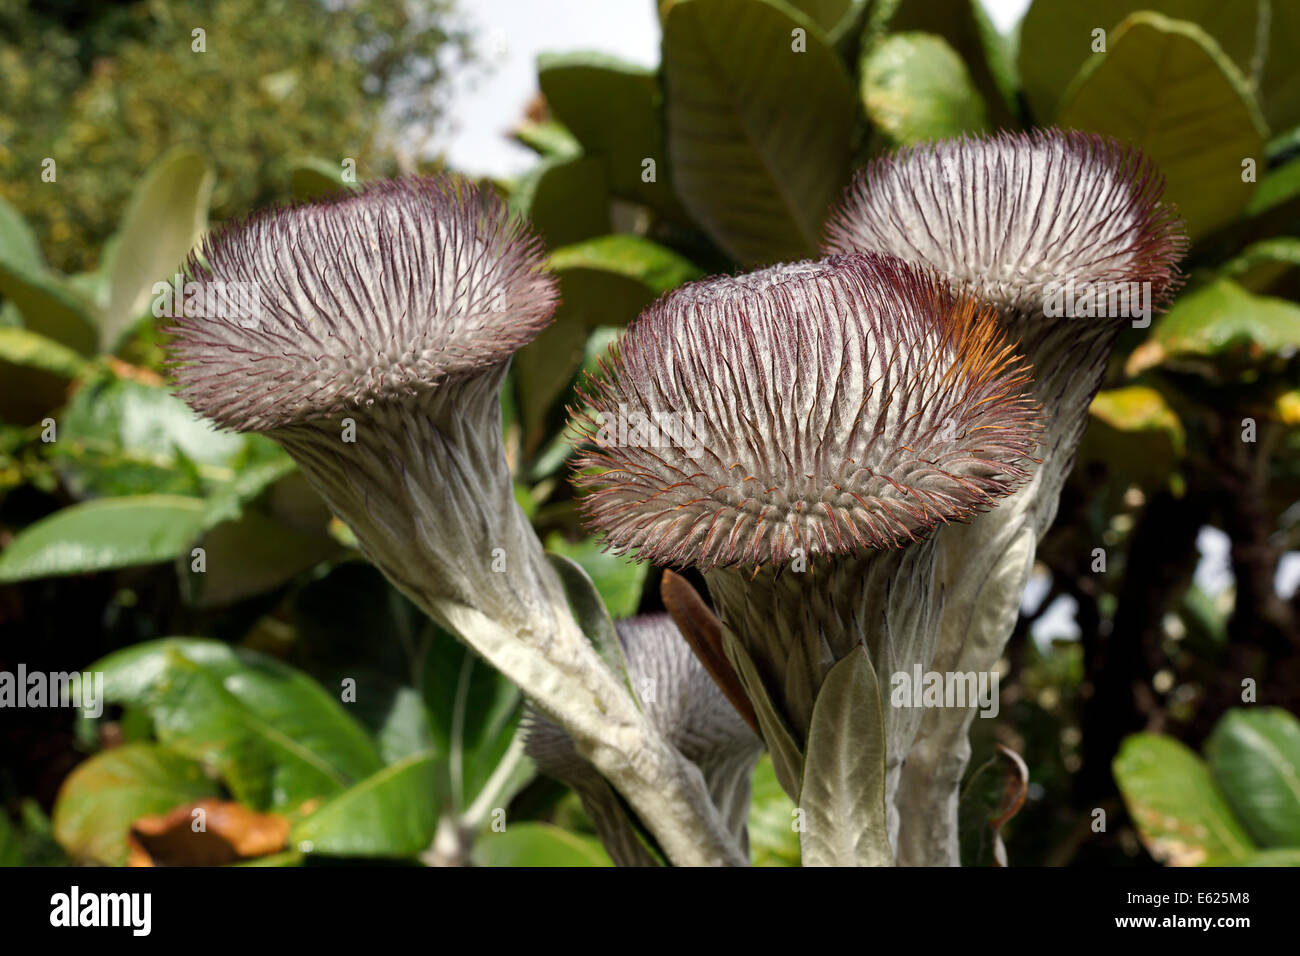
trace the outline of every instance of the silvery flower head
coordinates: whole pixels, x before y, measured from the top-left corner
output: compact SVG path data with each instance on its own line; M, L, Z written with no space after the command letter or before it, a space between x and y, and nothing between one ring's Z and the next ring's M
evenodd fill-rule
M458 179L432 177L376 183L345 197L264 212L216 231L191 258L188 266L213 310L176 319L169 349L181 395L196 411L231 429L266 432L288 449L333 510L352 526L361 548L387 575L434 612L446 601L480 608L514 623L526 622L540 601L533 559L539 548L515 506L501 442L498 394L511 354L546 327L557 301L555 281L541 270L541 245L494 193ZM494 553L518 564L509 575L491 573ZM227 314L223 302L253 303L240 314Z

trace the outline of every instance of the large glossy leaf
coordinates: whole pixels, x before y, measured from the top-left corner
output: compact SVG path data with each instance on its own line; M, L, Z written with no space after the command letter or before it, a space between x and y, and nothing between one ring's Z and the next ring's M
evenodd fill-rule
M892 866L893 856L888 837L885 798L885 729L879 683L865 648L856 648L829 670L815 700L805 752L802 784L798 804L807 816L800 842L804 866Z
M68 507L23 529L0 555L0 582L93 572L172 560L187 553L208 521L208 511L202 499L173 495L143 495L90 501Z
M680 216L681 207L672 188L664 145L661 96L655 71L597 53L576 53L559 55L545 54L538 57L539 84L552 112L576 138L588 156L597 157L603 162L609 190L614 196L638 202L662 212ZM647 158L654 161L654 175L650 178L645 165Z
M909 144L952 137L984 130L988 124L984 102L974 87L964 63L954 50L939 36L914 32L893 35L874 45L862 62L861 77L862 95L868 118L897 144Z
M1220 719L1206 745L1206 754L1216 782L1244 827L1262 848L1300 848L1300 721L1281 708L1234 709Z
M102 346L112 350L134 321L145 314L153 298L152 287L158 280L169 280L180 270L185 258L207 226L208 204L215 177L206 159L194 151L178 151L166 156L151 168L135 190L104 270L108 277L107 297L101 318L100 339Z
M234 649L219 641L172 638L132 646L102 659L91 669L103 671L106 697L112 702L133 704L147 709L159 739L173 749L214 766L238 801L259 809L290 810L308 800L336 793L380 770L382 764L372 740L337 697L305 675L265 655Z
M77 497L151 493L200 493L234 480L237 474L254 463L289 460L285 453L263 436L238 434L218 430L163 387L106 375L82 384L59 419L58 439L50 449L65 481Z
M64 781L55 804L53 818L55 837L75 860L111 866L124 866L127 856L127 838L132 823L142 817L158 814L205 797L219 795L217 782L207 777L199 763L156 744L139 743L126 745L94 755L79 765Z
M1130 375L1158 366L1180 371L1199 373L1213 378L1232 379L1247 373L1253 377L1279 369L1292 361L1300 350L1300 306L1281 298L1253 295L1230 279L1219 279L1179 298L1174 307L1154 324L1149 340L1132 353L1126 367Z
M550 250L611 232L609 197L604 163L600 159L583 156L569 159L561 158L545 160L523 177L511 198L511 208L527 216Z
M986 107L992 125L999 126L1018 126L1016 102L1018 80L1007 43L991 22L980 0L903 0L887 22L890 32L922 31L937 34L953 49L964 63L974 86Z
M431 844L437 823L436 777L437 765L434 753L415 753L388 766L329 799L320 807L292 828L289 839L291 846L304 853L381 858L412 858Z
M1224 3L1219 0L1089 0L1088 4L1073 0L1034 0L1023 20L1020 37L1019 70L1026 97L1037 122L1046 126L1056 114L1058 103L1078 71L1095 55L1092 51L1094 28L1107 32L1107 50L1114 51L1118 24L1136 10L1148 10L1197 24L1231 58L1239 72L1248 76L1255 50L1257 22L1257 4Z
M502 832L489 831L483 834L473 847L472 858L476 865L490 867L607 867L613 865L601 845L594 838L577 835L547 823L520 823L508 825Z
M1246 81L1209 35L1194 24L1149 13L1138 13L1129 17L1111 34L1107 53L1088 60L1064 96L1059 125L1104 133L1145 149L1166 177L1165 199L1177 206L1193 239L1233 219L1246 207L1256 184L1242 181L1243 159L1264 160L1265 133Z
M1256 850L1253 843L1236 819L1211 778L1208 767L1197 755L1177 740L1156 734L1141 733L1127 738L1114 762L1113 771L1131 817L1145 846L1156 859L1174 866L1196 865L1212 858L1245 858Z
M303 572L343 552L342 547L328 535L324 523L314 532L299 530L256 510L248 510L237 519L219 524L204 535L200 542L205 551L205 571L193 576L195 602L204 607L229 604L279 587Z
M663 58L668 128L668 150L676 189L691 215L728 254L746 266L815 255L825 215L847 181L856 98L852 84L835 52L818 35L808 33L806 52L794 52L792 33L800 25L779 7L764 0L680 0L669 7L664 25Z

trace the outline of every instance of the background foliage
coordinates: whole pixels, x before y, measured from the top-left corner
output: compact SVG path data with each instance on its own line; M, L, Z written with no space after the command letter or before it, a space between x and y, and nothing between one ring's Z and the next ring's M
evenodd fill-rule
M999 36L973 0L666 0L661 67L652 71L596 53L556 53L537 64L544 103L513 134L539 155L529 174L498 186L543 235L564 299L553 326L516 356L502 422L521 502L548 546L585 566L615 617L658 608L658 573L605 555L580 530L565 473L564 423L575 380L639 310L665 291L701 275L815 254L825 213L862 161L894 146L968 133L1061 124L1100 131L1143 146L1161 166L1194 239L1179 300L1147 330L1129 330L1116 353L1055 525L1040 551L1041 599L1028 605L1008 654L1001 718L977 722L968 822L978 832L989 820L978 801L999 743L1029 764L1029 800L1001 833L1012 864L1278 863L1300 860L1300 604L1273 586L1281 555L1300 546L1300 24L1296 4L1036 0L1012 37ZM309 0L32 7L5 0L0 132L0 478L0 670L102 669L112 706L100 721L52 709L5 713L0 860L33 863L137 860L321 864L352 858L501 865L609 863L571 793L534 773L518 744L518 693L422 616L351 549L350 535L313 497L287 457L266 439L214 432L167 392L149 294L207 225L266 202L341 190L340 156L355 156L363 179L410 167L395 147L437 120L438 51L462 47L438 4L318 6ZM756 863L797 864L789 807L765 759L756 774L751 836ZM1228 534L1233 588L1211 596L1193 581L1203 526ZM1030 636L1037 620L1061 599L1074 606L1075 637ZM214 836L200 847L168 812L206 800ZM207 26L208 55L189 55L190 24ZM42 157L61 157L58 185L39 182Z

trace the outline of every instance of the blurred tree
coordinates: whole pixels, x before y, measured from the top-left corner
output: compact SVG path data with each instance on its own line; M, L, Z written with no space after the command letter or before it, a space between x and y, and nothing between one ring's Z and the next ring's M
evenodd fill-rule
M452 0L421 0L393 5L380 0L143 0L131 3L0 0L0 194L18 207L42 239L51 263L67 271L94 267L90 257L114 227L127 196L145 168L170 148L183 144L201 149L218 168L212 215L220 220L287 195L292 162L307 154L340 163L353 158L360 179L391 174L398 165L397 131L406 150L418 150L438 125L444 105L437 92L447 71L468 56L468 39L453 23ZM48 157L56 161L57 185L42 182L42 163ZM58 188L55 202L46 190Z

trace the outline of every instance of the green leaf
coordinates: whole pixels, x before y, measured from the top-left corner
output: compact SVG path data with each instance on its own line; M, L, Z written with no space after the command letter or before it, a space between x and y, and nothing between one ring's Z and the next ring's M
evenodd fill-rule
M1268 7L1270 17L1267 50L1260 82L1260 98L1263 111L1271 129L1281 131L1300 124L1300 5L1288 0L1270 0ZM1223 4L1225 11L1235 5ZM1233 10L1239 16L1243 11Z
M601 160L589 156L570 159L545 159L521 180L510 201L512 209L527 216L549 250L610 232L609 198L604 165Z
M1178 299L1173 308L1153 325L1149 340L1132 352L1125 369L1132 376L1155 366L1230 380L1245 375L1254 377L1281 370L1300 351L1300 306L1280 298L1253 295L1230 279L1218 279Z
M1125 20L1109 37L1108 53L1089 59L1064 96L1059 125L1103 133L1143 148L1166 177L1165 200L1176 205L1193 239L1233 219L1246 208L1256 184L1242 182L1242 161L1248 157L1263 162L1265 132L1245 79L1209 35L1193 24L1150 13L1136 13Z
M1265 292L1289 271L1300 266L1300 238L1292 236L1279 236L1257 242L1247 247L1221 267L1220 273L1223 277L1232 279L1251 292Z
M1019 82L1006 40L999 34L986 13L981 0L904 0L888 21L890 32L922 31L939 35L954 50L969 72L970 80L986 108L992 125L1000 126L1019 126L1016 103Z
M486 831L477 841L471 853L474 865L486 867L610 867L612 863L599 842L592 838L580 836L546 823L520 823L508 825L504 832Z
M547 262L560 281L561 303L551 326L516 354L513 365L520 398L519 409L524 431L524 449L530 455L553 429L549 427L557 404L566 398L583 361L585 346L593 329L604 326L623 327L661 294L699 276L701 272L685 258L649 240L631 235L607 235L557 249Z
M292 828L289 838L290 845L305 854L313 853L347 857L396 858L414 857L431 844L437 825L436 777L437 767L434 753L423 752L413 754L382 769L368 778L337 794Z
M649 569L647 565L604 551L599 543L590 537L571 544L558 531L547 538L546 545L548 550L577 564L592 581L611 618L620 619L634 616L639 606L644 582Z
M0 583L61 575L80 574L173 560L188 552L207 522L207 509L201 499L172 495L142 495L84 502L63 509L23 529L0 555Z
M1092 50L1094 29L1106 30L1107 49L1114 52L1119 24L1136 9L1144 9L1198 25L1235 64L1238 72L1249 75L1256 42L1256 4L1223 3L1216 0L1096 0L1081 4L1075 0L1034 0L1023 20L1020 39L1019 70L1027 100L1038 123L1045 126L1056 115L1059 102L1078 71L1095 55ZM1154 60L1161 54L1154 49L1149 54Z
M260 810L289 810L312 798L328 796L374 774L382 765L372 739L339 701L311 678L269 657L210 640L171 638L135 645L105 657L90 669L104 672L105 696L110 702L134 704L148 709L159 740L179 752L215 767L238 801Z
M22 314L25 327L82 355L89 356L95 354L97 347L95 308L59 277L40 266L0 260L0 293Z
M1167 485L1172 471L1185 452L1186 433L1181 420L1159 391L1148 386L1134 385L1099 392L1090 407L1090 423L1077 456L1079 463L1096 463L1118 478L1116 493L1121 495L1132 483L1153 490Z
M560 579L574 617L580 628L599 653L611 671L626 681L627 669L621 643L618 639L611 614L601 592L581 563L564 554L548 551L547 556ZM566 543L559 539L561 545Z
M1253 217L1277 209L1289 203L1295 204L1300 197L1300 158L1263 174L1245 210L1246 215Z
M681 207L669 180L669 172L664 149L660 93L655 71L597 53L542 54L538 59L539 84L552 112L574 136L588 156L601 159L610 194L645 205L660 212L681 217ZM647 182L646 159L654 160L654 180Z
M656 297L702 275L701 270L681 255L648 239L628 234L612 234L556 249L547 260L547 267L562 275L576 270L608 272L637 281ZM593 314L589 326L623 324Z
M54 833L59 843L76 860L110 866L124 866L127 856L127 838L132 823L141 817L159 814L202 798L219 796L218 784L206 776L198 763L157 744L127 744L92 756L75 768L62 785L53 812Z
M774 866L795 867L800 865L799 834L795 828L794 803L777 782L770 755L764 754L756 764L751 783L751 800L747 826L750 844L751 859L753 866Z
M816 697L810 724L798 806L805 811L805 828L800 838L804 866L890 866L894 863L888 836L885 800L885 729L879 685L866 649L858 647L829 670Z
M342 169L340 164L313 157L304 157L293 162L290 171L291 186L295 200L306 201L353 192L357 189L357 184L345 182L342 177Z
M65 481L77 497L155 493L199 494L234 481L246 467L265 462L287 463L289 457L266 437L219 430L162 387L106 375L87 382L79 388L59 420L58 439L49 449Z
M786 5L807 17L826 37L830 36L852 11L855 5L853 0L786 0Z
M446 755L453 812L458 816L470 811L507 757L519 768L502 781L504 793L520 785L531 773L531 763L521 758L516 740L523 701L516 686L441 628L434 635L424 661L421 686L438 751ZM509 799L496 793L497 807Z
M777 709L752 660L742 644L730 630L724 627L723 636L724 651L754 708L761 734L771 756L775 777L784 791L793 798L799 791L804 762L804 755L785 718Z
M324 524L314 533L296 529L251 509L235 520L220 523L203 536L199 544L205 551L205 571L191 574L195 589L193 597L199 607L210 607L230 604L284 585L300 574L340 554L343 549L327 534Z
M1228 866L1267 867L1291 867L1300 866L1300 848L1290 848L1264 849L1244 857L1233 857L1206 861L1203 865L1207 867Z
M0 380L6 384L0 392L0 418L11 423L26 425L39 420L63 403L70 383L83 371L85 363L80 355L53 340L21 327L0 326Z
M537 122L525 121L512 132L512 137L544 158L551 159L566 160L578 157L582 152L582 146L569 130L563 124L553 121Z
M663 47L669 154L673 180L683 204L714 241L741 264L752 265L815 256L826 213L839 195L849 175L850 141L857 110L855 90L835 51L817 35L808 33L806 52L793 51L792 31L800 24L775 4L760 0L680 0L669 8L664 26Z
M1144 845L1155 859L1175 866L1196 865L1212 858L1244 858L1256 849L1212 781L1208 767L1197 755L1179 741L1156 734L1141 733L1126 738L1112 766L1115 778Z
M1218 722L1206 745L1207 758L1219 788L1251 837L1263 848L1300 848L1300 721L1282 708L1243 709L1228 711Z
M183 150L171 153L154 165L134 192L118 237L103 269L108 277L108 290L100 327L100 342L104 348L113 350L134 322L145 313L153 297L152 288L156 281L171 279L181 268L186 256L206 228L209 200L215 177L206 159L197 153Z
M45 264L38 240L36 236L18 210L6 200L0 197L0 263L6 263L23 269L38 271L43 269Z
M891 36L873 46L862 62L862 95L868 118L897 144L910 144L983 131L989 124L983 100L974 87L965 65L955 51L940 37L923 33L903 33Z

